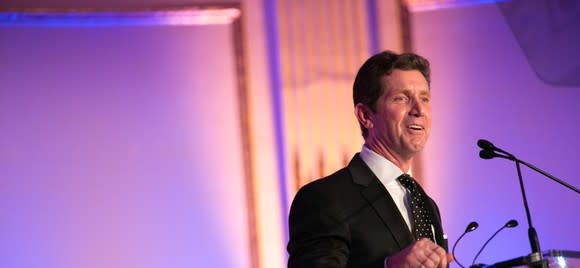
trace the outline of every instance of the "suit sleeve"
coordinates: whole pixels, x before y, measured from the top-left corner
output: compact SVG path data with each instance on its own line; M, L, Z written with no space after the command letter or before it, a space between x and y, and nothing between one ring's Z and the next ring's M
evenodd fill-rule
M297 194L292 204L289 217L289 227L290 237L287 249L289 253L288 268L331 268L346 267L348 261L349 251L349 243L350 239L347 224L342 220L341 222L338 210L339 205L337 201L325 195L323 191L319 191L311 185L301 188Z

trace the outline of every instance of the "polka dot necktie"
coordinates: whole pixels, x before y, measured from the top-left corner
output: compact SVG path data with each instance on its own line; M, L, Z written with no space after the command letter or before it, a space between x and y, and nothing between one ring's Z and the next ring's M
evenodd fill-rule
M417 240L423 238L427 238L433 241L432 229L431 228L432 222L427 209L425 205L425 197L419 189L416 182L412 177L407 174L403 174L397 178L400 183L406 188L408 189L411 195L411 204L412 216L413 232Z

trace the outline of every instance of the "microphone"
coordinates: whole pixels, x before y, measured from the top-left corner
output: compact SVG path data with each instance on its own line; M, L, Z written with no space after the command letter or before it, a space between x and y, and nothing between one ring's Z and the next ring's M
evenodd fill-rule
M495 153L497 152L485 150L481 150L479 154L480 158L485 159L491 159L497 157L506 159L514 161L516 161L516 159L506 155Z
M498 155L492 151L485 150L481 150L479 153L480 158L485 159L491 159L500 155Z
M517 226L518 226L518 222L516 220L512 219L507 222L499 229L486 241L482 247L475 256L472 262L472 268L475 263L476 260L483 250L494 237L502 230L506 228L513 228Z
M485 150L489 150L493 151L494 147L494 145L490 142L484 139L480 139L477 141L477 145L482 149Z
M521 172L520 163L569 189L579 194L580 194L580 190L573 186L538 168L533 165L515 157L515 156L497 147L487 140L481 139L476 144L482 149L480 152L480 157L484 159L490 159L496 157L505 158L515 162L521 192L528 225L528 238L532 252L529 256L531 265L539 265L537 266L547 267L547 262L542 257L538 235L532 223L531 214L529 210L528 204Z
M455 249L459 241L469 232L471 232L475 230L479 227L478 223L474 221L473 221L469 223L466 228L462 235L457 239L452 248L452 255L458 265L462 268L464 268L464 267L459 261L456 257L455 253Z
M490 142L481 138L476 144L483 150L479 152L481 157L485 159L489 159L495 157L498 151L506 155L502 158L506 158L515 162L518 175L518 178L521 192L528 225L528 237L532 251L531 256L534 261L542 259L541 251L537 234L533 226L531 216L529 209L525 190L523 180L521 173L520 164L522 161L513 156L513 155L498 148Z
M480 139L477 141L477 145L482 149L479 154L482 159L490 159L495 157L499 157L511 160L515 160L516 158L511 154L497 147L492 143L484 139ZM502 154L498 154L498 152L500 153Z

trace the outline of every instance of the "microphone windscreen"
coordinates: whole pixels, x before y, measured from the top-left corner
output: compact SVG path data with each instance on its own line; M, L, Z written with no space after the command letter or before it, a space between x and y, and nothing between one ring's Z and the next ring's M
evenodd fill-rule
M509 220L505 225L505 227L510 228L512 228L518 226L518 224L517 220L511 219L513 220Z
M487 150L483 149L485 150L481 150L479 154L480 158L485 159L491 159L495 157L496 155L493 151Z
M492 150L494 149L494 145L490 142L486 140L482 139L479 139L477 143L477 144L481 149L486 150Z
M478 228L478 223L474 221L472 222L470 222L466 228L465 233L473 231Z

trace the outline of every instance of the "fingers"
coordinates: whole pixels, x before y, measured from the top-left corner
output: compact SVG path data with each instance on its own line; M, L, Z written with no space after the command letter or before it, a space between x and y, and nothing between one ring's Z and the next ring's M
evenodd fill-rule
M442 248L428 239L422 239L417 241L393 256L388 257L389 267L413 267L436 268L446 268L448 263L453 260L450 253L449 254Z
M417 246L416 252L417 260L422 267L429 267L446 268L448 263L448 259L446 251L442 248L436 244L426 239L422 239L417 242Z
M434 254L437 254L437 258L439 259L438 268L446 268L448 263L447 259L447 255L446 251L442 248L441 247L437 247L437 248L434 252Z
M427 257L422 263L425 267L429 267L446 268L447 266L447 259L445 250L443 250L443 248L437 246L437 247L432 248L428 249L431 251L426 251Z

